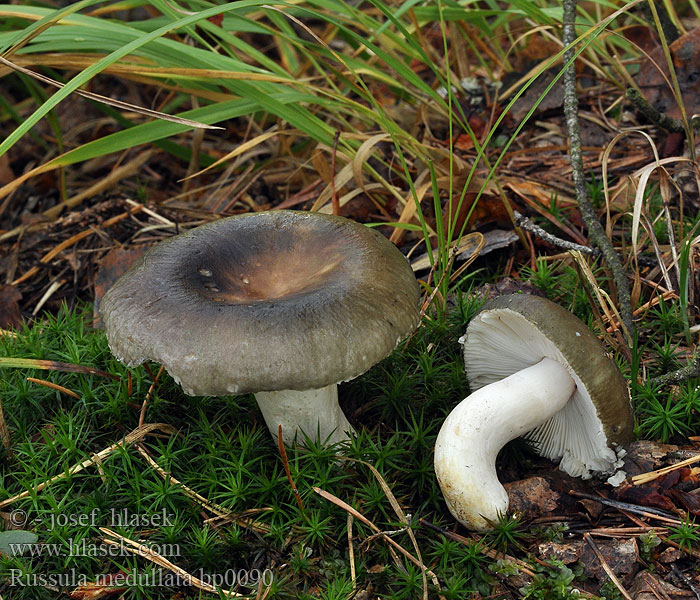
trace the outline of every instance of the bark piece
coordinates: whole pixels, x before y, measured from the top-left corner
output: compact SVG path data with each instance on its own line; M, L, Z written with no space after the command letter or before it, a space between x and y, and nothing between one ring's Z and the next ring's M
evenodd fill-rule
M559 494L551 489L548 481L544 477L535 476L527 479L504 484L509 500L509 511L520 513L527 518L533 518L545 515L554 511L558 506Z

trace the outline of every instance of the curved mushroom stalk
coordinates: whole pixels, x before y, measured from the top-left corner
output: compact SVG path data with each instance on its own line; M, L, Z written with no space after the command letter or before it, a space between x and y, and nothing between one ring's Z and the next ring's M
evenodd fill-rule
M288 390L267 392L258 392L254 394L269 430L276 441L278 437L278 426L282 425L282 437L285 445L292 445L295 439L303 440L302 432L313 440L318 435L321 442L332 444L348 440L353 429L338 403L337 385L333 384L323 388L303 391Z
M509 441L526 433L546 421L565 406L577 387L566 368L554 360L544 357L540 362L478 390L459 403L448 416L438 435L435 448L435 472L449 510L458 521L470 529L482 530L490 529L489 521L496 521L508 509L508 497L496 474L495 461L499 450Z

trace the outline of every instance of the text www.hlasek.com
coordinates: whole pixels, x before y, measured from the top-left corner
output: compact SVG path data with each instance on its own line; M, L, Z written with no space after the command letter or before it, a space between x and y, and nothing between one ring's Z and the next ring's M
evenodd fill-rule
M79 541L71 539L62 544L40 543L12 543L8 544L11 556L64 556L103 557L129 556L133 554L123 543L115 544L98 544L90 542L84 539ZM179 544L148 544L149 549L163 556L174 557L181 556Z

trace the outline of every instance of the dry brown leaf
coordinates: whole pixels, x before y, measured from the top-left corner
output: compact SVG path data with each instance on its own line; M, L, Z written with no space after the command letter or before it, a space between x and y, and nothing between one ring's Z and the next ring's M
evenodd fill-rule
M700 113L700 77L698 77L698 65L700 61L700 28L696 28L689 31L669 45L669 49L685 109L685 114L689 117L694 114ZM649 57L639 70L638 85L651 105L657 110L674 119L682 118L682 112L674 93L667 61L662 47L660 45L649 53Z
M12 285L0 285L0 328L4 329L11 328L19 328L22 322L22 317L19 305L22 295L16 287Z

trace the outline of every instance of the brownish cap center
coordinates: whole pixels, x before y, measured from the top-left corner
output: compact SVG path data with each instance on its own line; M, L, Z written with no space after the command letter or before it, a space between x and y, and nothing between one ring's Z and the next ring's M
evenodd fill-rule
M180 274L188 288L200 297L214 303L249 305L266 301L275 302L314 292L341 282L345 287L357 277L357 268L353 266L360 251L346 235L337 235L336 231L315 230L303 219L296 227L289 227L283 231L269 226L247 227L235 236L217 235L197 242L179 266Z
M300 255L293 253L283 255L271 256L262 256L243 265L219 259L197 269L197 277L194 283L202 296L214 302L222 302L234 304L245 304L262 301L273 301L318 290L332 280L337 272L342 257L336 255L330 259L327 255L321 260L305 252Z

